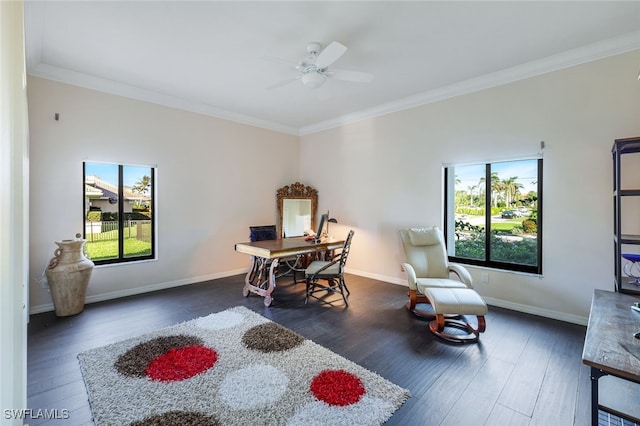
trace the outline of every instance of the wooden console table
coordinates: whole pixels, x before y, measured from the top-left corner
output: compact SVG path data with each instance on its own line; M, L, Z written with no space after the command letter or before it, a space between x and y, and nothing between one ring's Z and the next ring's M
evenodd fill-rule
M243 288L243 296L248 296L250 292L264 297L264 306L270 306L273 299L272 294L276 286L276 269L281 258L309 254L320 253L342 248L345 240L338 240L327 242L314 243L313 241L308 241L302 237L280 239L241 243L235 244L235 251L251 255L251 266L245 278L245 284ZM271 264L268 270L268 278L265 280L266 267L271 260Z
M635 333L640 332L640 314L629 307L636 302L640 302L640 298L615 292L596 290L594 292L582 357L583 363L591 367L591 404L592 426L598 426L598 409L636 423L640 423L640 339L634 337Z

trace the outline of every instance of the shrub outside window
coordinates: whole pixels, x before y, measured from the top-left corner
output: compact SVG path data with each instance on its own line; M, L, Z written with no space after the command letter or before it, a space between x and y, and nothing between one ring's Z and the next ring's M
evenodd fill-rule
M154 220L155 168L147 166L137 166L101 163L85 162L83 166L84 202L84 237L87 241L85 247L88 255L96 265L148 259L153 259L155 255L155 229Z
M509 270L542 274L542 159L528 159L467 165L446 166L444 171L445 189L445 232L447 243L447 249L450 261Z

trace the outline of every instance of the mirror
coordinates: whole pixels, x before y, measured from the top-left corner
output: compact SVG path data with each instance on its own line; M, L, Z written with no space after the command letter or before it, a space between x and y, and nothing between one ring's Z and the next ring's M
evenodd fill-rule
M306 229L314 229L318 198L316 190L310 186L306 186L299 182L279 188L277 192L277 203L280 219L279 226L280 234L281 238L303 236Z

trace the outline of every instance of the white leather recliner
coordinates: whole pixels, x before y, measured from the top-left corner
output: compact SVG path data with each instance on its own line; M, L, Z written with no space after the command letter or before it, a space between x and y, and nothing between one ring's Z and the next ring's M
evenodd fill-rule
M468 271L461 265L449 263L442 231L436 227L428 228L412 228L399 231L407 260L403 265L408 278L409 290L409 301L406 307L416 315L430 319L429 328L435 335L452 342L460 343L477 342L480 334L486 330L485 314L489 311L482 297L472 288L472 279ZM430 311L421 310L415 306L419 303L432 305ZM466 316L473 316L477 318L475 326Z
M466 268L457 264L449 263L444 241L444 235L438 227L431 227L427 228L414 228L399 230L407 262L402 265L407 274L409 289L409 300L406 307L415 314L420 316L433 317L433 313L426 312L415 308L418 303L432 304L425 295L424 288L473 288L472 278ZM453 273L457 279L450 278Z

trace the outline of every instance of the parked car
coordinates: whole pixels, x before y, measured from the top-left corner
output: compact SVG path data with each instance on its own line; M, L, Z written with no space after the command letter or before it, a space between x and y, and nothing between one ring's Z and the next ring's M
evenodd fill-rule
M522 213L520 211L516 210L503 210L501 214L501 218L508 219L517 218L522 217Z

